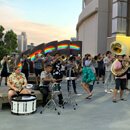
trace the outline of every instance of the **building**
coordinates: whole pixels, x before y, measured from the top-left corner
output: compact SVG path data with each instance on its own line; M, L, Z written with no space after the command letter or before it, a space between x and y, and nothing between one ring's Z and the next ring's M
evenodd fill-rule
M34 43L29 44L31 45L27 45L27 51L29 49L33 50L36 46L34 46Z
M79 17L78 23L76 28L77 30L77 39L80 41L82 41L82 53L83 55L87 53L89 53L93 55L93 56L99 53L104 53L108 50L110 50L110 46L111 42L119 40L123 42L124 42L122 37L124 37L126 40L126 36L129 42L130 30L130 0L82 0L83 4L82 11ZM119 38L120 36L120 40Z
M27 49L27 37L26 32L22 32L21 35L16 36L18 37L18 51L21 52L28 50Z

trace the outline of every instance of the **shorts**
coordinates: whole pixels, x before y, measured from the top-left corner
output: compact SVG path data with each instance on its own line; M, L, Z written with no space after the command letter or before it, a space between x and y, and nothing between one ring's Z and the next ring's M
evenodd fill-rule
M41 75L42 69L35 69L35 73L36 77L39 75Z
M15 90L11 88L7 91L10 92L8 91L12 90L18 94L23 90L23 88L19 91L15 91Z
M1 77L8 77L10 74L6 71L2 71L1 73Z
M98 68L95 68L96 74L98 74Z
M119 79L119 78L115 80L116 85L115 88L115 89L119 90L120 87L122 89L120 90L125 90L126 86L126 79Z
M98 75L99 77L104 76L105 76L105 70L103 69L98 69Z
M127 73L127 80L130 79L130 73Z

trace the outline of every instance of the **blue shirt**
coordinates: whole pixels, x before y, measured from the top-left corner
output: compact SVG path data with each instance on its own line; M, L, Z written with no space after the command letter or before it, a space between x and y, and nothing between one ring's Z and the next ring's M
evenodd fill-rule
M35 61L37 58L35 56L34 60L34 64L35 64L34 68L37 69L42 69L42 59L38 59L38 61L36 63Z

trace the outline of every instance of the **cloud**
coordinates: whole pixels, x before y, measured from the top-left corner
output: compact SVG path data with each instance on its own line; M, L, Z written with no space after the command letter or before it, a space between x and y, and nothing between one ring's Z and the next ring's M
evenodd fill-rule
M76 35L74 30L68 28L55 26L56 25L49 25L37 23L34 23L30 21L26 21L26 20L22 11L15 8L11 8L11 7L7 5L9 4L5 5L0 5L0 12L3 12L1 13L0 14L0 24L4 27L6 31L12 29L17 35L21 34L22 31L27 33L28 43L28 44L33 43L37 44L50 42L56 40L60 41L63 40L70 39L70 37L75 37L75 35ZM3 0L0 0L1 1Z

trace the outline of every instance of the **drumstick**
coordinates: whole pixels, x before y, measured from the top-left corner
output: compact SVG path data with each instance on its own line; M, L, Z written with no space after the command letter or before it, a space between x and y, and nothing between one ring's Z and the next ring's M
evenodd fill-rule
M61 79L57 79L56 81L63 80Z

